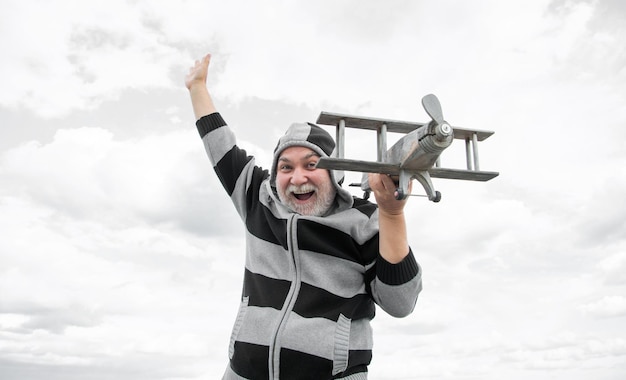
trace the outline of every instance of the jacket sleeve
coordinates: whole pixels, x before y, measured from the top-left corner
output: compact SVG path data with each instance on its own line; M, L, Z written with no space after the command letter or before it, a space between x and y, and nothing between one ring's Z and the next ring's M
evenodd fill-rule
M258 186L252 186L258 184L269 174L255 165L254 157L247 155L246 151L238 147L235 135L218 112L199 118L196 124L197 128L204 144L205 149L218 177L234 204L241 217L245 220L247 213L248 197L257 195Z
M373 298L376 303L386 312L392 316L397 317L404 317L410 314L414 309L419 294L422 288L421 268L416 261L412 251L410 250L408 255L398 264L392 264L388 262L379 254L376 261L376 275L370 285Z

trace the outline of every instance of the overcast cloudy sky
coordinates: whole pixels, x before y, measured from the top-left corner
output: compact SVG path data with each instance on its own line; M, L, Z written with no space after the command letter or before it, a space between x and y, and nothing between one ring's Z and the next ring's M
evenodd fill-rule
M213 173L197 133L183 78L193 60L208 52L213 54L209 83L220 111L237 132L240 141L265 166L277 139L292 121L315 121L320 111L415 121L428 121L419 101L423 95L434 92L440 98L446 119L454 126L493 130L495 135L480 145L482 169L501 172L499 177L487 183L434 180L444 199L438 204L412 197L407 207L411 244L424 270L424 289L413 316L394 320L380 311L375 321L375 353L371 379L523 379L614 380L626 378L626 4L620 0L330 1L121 1L0 0L0 266L0 377L4 380L215 379L221 376L227 361L227 345L240 294L243 259L242 226ZM349 135L348 155L375 159L375 146L365 135ZM463 161L463 142L456 142L442 159L451 166Z

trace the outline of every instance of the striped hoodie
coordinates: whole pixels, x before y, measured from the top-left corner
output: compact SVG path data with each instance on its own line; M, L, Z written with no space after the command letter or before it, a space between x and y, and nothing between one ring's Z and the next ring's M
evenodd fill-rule
M324 217L295 214L280 202L274 186L277 156L287 147L296 145L309 147L323 156L331 155L335 144L328 133L314 124L293 124L277 145L271 173L256 166L254 159L236 144L235 136L218 112L198 119L196 124L212 165L246 227L246 258L241 303L232 332L228 353L230 362L223 379L348 379L352 380L367 379L367 367L372 358L373 339L370 322L375 315L375 303L392 316L403 317L412 312L421 288L421 270L412 252L399 264L388 263L379 254L377 205L353 196L338 184L338 175L330 173L338 192L334 204Z

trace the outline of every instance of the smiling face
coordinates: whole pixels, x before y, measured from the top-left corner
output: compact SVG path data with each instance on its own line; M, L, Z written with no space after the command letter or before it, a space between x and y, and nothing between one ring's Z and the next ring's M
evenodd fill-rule
M279 199L292 210L302 215L317 216L322 216L329 210L335 198L336 190L332 183L328 170L315 168L319 158L318 154L309 148L300 146L292 146L282 151L279 157L276 170L276 185Z

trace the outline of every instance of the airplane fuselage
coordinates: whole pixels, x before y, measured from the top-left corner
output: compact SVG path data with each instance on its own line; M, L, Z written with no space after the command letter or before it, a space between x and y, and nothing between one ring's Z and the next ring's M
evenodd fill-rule
M450 146L453 140L453 129L446 123L438 125L430 123L412 131L399 140L388 150L384 161L390 163L398 163L401 169L416 171L428 170L433 167L443 150Z

